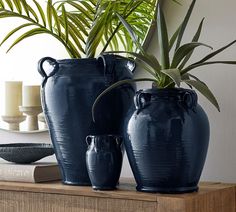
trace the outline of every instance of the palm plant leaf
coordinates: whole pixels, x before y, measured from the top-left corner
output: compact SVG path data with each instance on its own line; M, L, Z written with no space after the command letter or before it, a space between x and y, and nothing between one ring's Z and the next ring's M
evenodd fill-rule
M116 32L112 38L111 42L110 43L113 47L113 49L111 50L119 49L119 42L118 37ZM113 25L110 23L108 23L108 29L106 28L105 30L109 33L105 33L104 36L106 36L107 34L106 41L109 40L109 36L111 36L111 35L114 31Z
M5 6L3 0L0 0L0 8L5 8Z
M179 5L181 5L181 3L179 1L175 0L172 1Z
M94 8L94 4L90 5L92 4L90 4L86 1L81 1L81 3L87 10L88 11L92 14L95 14L96 12L96 8ZM92 3L92 1L89 2Z
M200 81L196 80L184 80L185 83L195 88L196 89L212 103L218 110L219 112L220 110L220 108L218 103L215 97L208 87L207 88L206 84Z
M12 12L14 10L12 1L10 0L5 0L6 3Z
M236 43L236 40L233 41L219 49L209 54L199 61L194 64L194 65L197 64L202 63L210 59L223 51L231 46Z
M161 70L161 72L171 78L175 84L179 87L180 87L181 79L180 71L177 69L165 69Z
M137 37L129 23L125 21L125 20L121 15L117 13L117 15L121 22L125 27L131 37L133 41L143 54L144 51L140 43L139 42L138 37Z
M203 18L199 25L199 26L196 33L195 34L192 40L192 42L198 42L199 39L201 34L203 24L204 20L204 18ZM189 60L191 57L194 51L195 50L193 50L189 52L187 56L186 56L182 62L179 67L180 70L183 69L183 68Z
M63 6L62 4L62 19L64 24L65 36L65 42L68 43L69 34L68 33L68 27L67 14L65 8L64 4Z
M136 45L140 51L142 53L138 53L127 51L120 51L118 52L114 51L110 53L124 53L129 54L135 57L139 60L146 64L145 66L145 70L155 77L159 77L157 76L162 73L160 72L161 68L161 65L160 65L158 60L153 56L146 53L145 52L142 47L138 40L138 39L132 27L127 22L123 17L118 14L117 15L124 26L129 34L133 41Z
M83 21L87 19L82 19L82 20L78 18L80 17L72 15L69 13L67 13L68 20L72 22L81 32L82 33L87 37L88 36L88 32L84 26L84 23L88 28L89 24L86 20L85 24Z
M79 52L77 48L73 42L69 40L68 39L67 43L63 42L66 40L66 35L63 33L61 33L61 37L59 38L58 36L54 36L58 39L62 39L62 42L66 48L72 59L73 58L79 58L81 57Z
M13 0L13 2L16 8L20 15L21 13L22 15L22 8L20 0Z
M33 21L33 22L35 21L30 18L29 17L20 15L14 12L12 12L7 10L3 10L1 11L0 12L0 18L7 18L12 17L25 19L27 21L31 21L29 22Z
M85 52L82 46L83 43L84 45L85 44L85 40L84 37L81 32L79 28L78 29L76 25L74 25L74 22L69 22L70 18L67 17L68 13L63 9L62 15L58 17L58 25L63 27L65 31L65 33L63 34L67 35L66 39L67 42L70 35L71 36L73 40L75 35L78 39L75 39L79 41L77 42L76 43L76 44L79 50L84 53ZM82 44L80 43L82 42Z
M146 33L150 27L154 18L155 10L157 2L157 0L148 0L150 1L142 0L129 0L121 1L119 0L114 2L109 2L114 6L112 6L114 13L119 14L127 23L132 24L130 23L135 23L133 28L134 28L135 33L140 33L138 39L139 43L143 44L146 38ZM127 44L125 50L127 51L131 51L136 49L136 46L134 46L132 40L128 37L126 36L127 32L125 31L128 29L122 27L122 23L120 21L118 24L114 16L114 20L113 23L115 27L113 32L104 47L102 51L103 52L104 52L109 44L112 40L113 36L118 32L120 32L124 34L123 38ZM138 27L135 27L135 25L138 21Z
M92 21L93 21L93 17L90 10L90 6L89 9L89 11L87 10L82 6L81 7L82 1L78 1L76 2L69 0L70 1L66 0L68 1L63 1L60 5L59 3L58 9L63 8L61 7L65 7L66 3L67 4L71 6L78 11L85 17L91 20ZM92 10L92 14L94 11L95 10ZM73 10L72 8L71 10Z
M74 27L70 22L69 25L68 31L71 37L75 43L78 49L79 50L83 53L85 54L84 50L79 39L78 38L78 34L75 33L76 30L73 30L73 26ZM81 58L81 56L78 51L78 58Z
M132 43L132 39L129 35L128 31L125 31L124 34L126 38L126 40L127 42ZM126 50L130 52L135 51L133 52L137 52L137 49L134 50L134 49L133 45L128 45L127 47L126 45Z
M170 65L169 58L169 43L167 29L165 18L162 10L159 4L158 9L158 16L157 23L159 28L158 33L159 46L160 50L160 54L162 69L169 69Z
M190 80L190 78L189 73L188 73L181 75L181 79L182 81L186 80Z
M175 50L177 50L180 46L184 33L188 23L194 7L196 2L196 0L193 0L189 8L182 24L181 25L180 31L179 32L176 44L176 46Z
M44 26L46 27L46 17L42 8L40 4L35 0L33 0L33 1L37 8L42 20Z
M136 59L136 64L140 67L142 68L155 78L157 78L157 76L155 72L154 73L153 69L149 68L151 67L149 66L145 63L138 59Z
M70 35L74 42L76 46L75 48L74 44L72 48L73 50L76 54L77 55L73 57L76 58L81 58L81 54L80 53L76 47L80 48L78 49L82 51L83 51L83 50L82 46L81 46L79 41L77 37L74 33L74 32L69 29ZM73 43L69 44L72 45L72 44Z
M180 31L181 27L182 24L181 24L174 33L170 39L169 44L169 50L170 52L172 48L177 39L178 35Z
M25 23L27 24L23 24L18 27L15 28L8 33L4 38L0 44L0 46L7 40L15 33L24 28L29 26L33 26L36 24L32 23Z
M182 75L196 68L203 66L217 64L225 64L230 65L228 64L232 65L236 65L236 61L210 61L208 62L199 63L197 64L193 64L187 67L181 71L181 73Z
M22 6L24 10L28 17L30 16L29 10L27 6L26 0L20 0L20 1L22 4Z
M208 47L208 48L212 49L212 47L203 43L196 42L193 42L185 44L183 46L179 47L175 53L172 61L171 68L176 68L185 57L190 53L197 47L202 46Z
M8 52L17 44L26 38L28 38L35 35L49 32L45 29L41 28L34 28L36 29L32 29L28 31L15 40L12 45L8 48L7 52Z
M124 38L125 37L121 34L122 33L118 31L117 34L118 38L120 42L120 46L122 43L122 45L123 50L126 46L126 44Z
M189 80L191 78L197 81L199 81L204 84L206 85L206 83L205 83L197 77L189 73L185 74L189 76Z
M83 44L87 43L86 42L83 36L80 31L77 27L72 24L74 23L68 22L68 25L69 35L71 35L70 33L72 32L79 40L78 46L81 51L83 51L83 53L85 53L84 50L81 49L82 47L82 44ZM82 43L81 45L81 40L82 42Z
M89 29L91 28L91 24L85 17L80 14L75 13L71 12L67 12L67 16L70 17L71 21L74 22L75 22L74 19L75 21L76 19L76 23L74 24L78 24L77 22L78 22L82 23L79 25L83 26L83 27L86 32L88 28ZM87 34L89 33L88 31ZM75 18L72 18L73 17Z
M39 22L39 19L37 14L30 5L29 6L26 2L22 4L26 6L23 7L28 9L26 10L27 12L26 13L29 18L31 13L37 23ZM22 0L24 1L26 0Z
M104 22L106 19L107 17L108 19L109 10L107 10L104 15L95 21L92 27L86 42L86 46L85 50L87 57L94 57L96 49L102 39L104 32L105 27Z
M59 17L54 7L51 7L52 15L55 22L55 27L58 33L59 38L61 35L61 26L60 22Z
M52 18L53 18L52 15L53 14L52 9L52 0L48 0L47 7L47 17L49 28L52 32L53 28L53 27Z

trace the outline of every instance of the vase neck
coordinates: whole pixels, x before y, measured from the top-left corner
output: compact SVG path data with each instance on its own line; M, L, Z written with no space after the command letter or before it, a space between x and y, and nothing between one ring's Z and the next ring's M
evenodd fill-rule
M196 92L192 90L188 89L179 88L161 89L154 88L152 89L141 90L136 93L135 100L136 109L138 109L142 108L148 104L152 103L153 102L164 100L169 100L177 101L181 103L189 108L192 108L196 106L198 100Z

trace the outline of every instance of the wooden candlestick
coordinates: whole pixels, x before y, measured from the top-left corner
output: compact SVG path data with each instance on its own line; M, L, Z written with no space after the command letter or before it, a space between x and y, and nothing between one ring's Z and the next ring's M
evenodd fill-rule
M20 127L19 126L21 122L25 121L26 117L27 116L23 116L24 115L20 116L2 116L3 121L8 123L9 125L9 130L15 131L19 131L20 129Z
M39 129L38 122L38 113L39 115L42 111L42 107L40 106L19 106L20 111L24 113L25 115L26 113L28 124L28 130L31 131L37 130Z
M46 116L42 113L38 115L38 119L40 123L41 121L43 124L43 128L46 129L48 128L47 125L45 117Z

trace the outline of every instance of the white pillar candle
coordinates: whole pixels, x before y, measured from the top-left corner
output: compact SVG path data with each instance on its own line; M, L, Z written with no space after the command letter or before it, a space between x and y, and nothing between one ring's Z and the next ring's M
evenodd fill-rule
M22 82L20 81L6 81L5 84L5 116L21 116L22 114L19 110L19 106L22 105Z
M41 106L40 91L40 86L36 85L30 86L26 85L28 86L23 86L23 105L24 107L31 106L29 107L34 106Z

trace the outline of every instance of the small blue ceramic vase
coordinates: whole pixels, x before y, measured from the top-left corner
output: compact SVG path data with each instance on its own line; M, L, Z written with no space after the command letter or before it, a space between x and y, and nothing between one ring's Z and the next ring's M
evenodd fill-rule
M123 157L122 148L122 140L120 136L112 135L98 135L94 136L90 135L86 137L86 141L88 146L88 149L86 153L86 163L88 172L92 185L93 189L98 190L112 190L116 189L120 175L121 171Z

